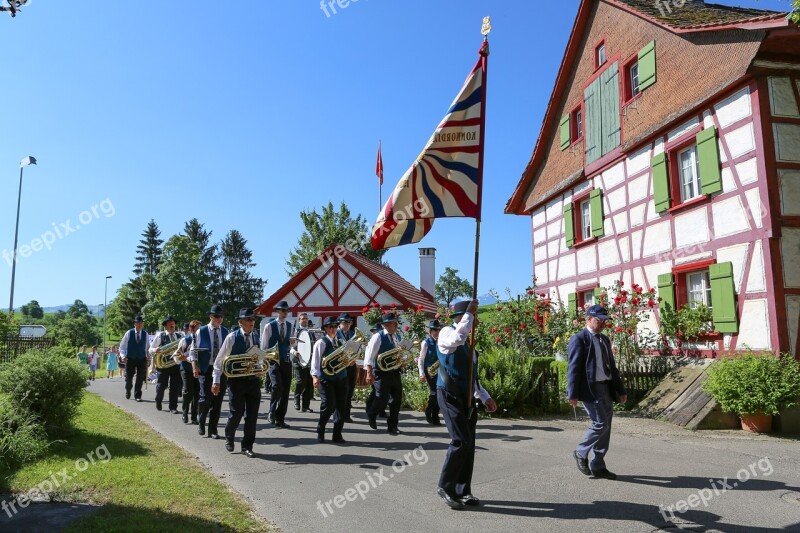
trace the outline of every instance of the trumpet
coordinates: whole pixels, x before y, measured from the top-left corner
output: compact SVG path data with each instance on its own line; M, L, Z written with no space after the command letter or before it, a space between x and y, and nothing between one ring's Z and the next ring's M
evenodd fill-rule
M153 362L157 369L167 369L180 363L179 357L175 357L179 351L178 346L182 339L177 340L159 347L159 351L154 356Z
M277 363L280 361L280 357L277 344L276 346L267 350L262 350L257 346L252 346L245 354L229 355L224 358L222 363L223 373L230 378L236 378L261 375L267 371L267 361L271 361Z
M419 350L420 346L420 341L401 341L401 344L392 349L378 355L377 360L377 366L380 371L387 372L399 369L413 359L413 351Z
M430 365L427 372L430 377L435 377L438 373L438 372L440 365L439 361L437 361Z
M354 336L344 344L322 359L321 366L324 375L332 376L345 369L353 363L357 358L364 344L368 342L366 335L356 327Z

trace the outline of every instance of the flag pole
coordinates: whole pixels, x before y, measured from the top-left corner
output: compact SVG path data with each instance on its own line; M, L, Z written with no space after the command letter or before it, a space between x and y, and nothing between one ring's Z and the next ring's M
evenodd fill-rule
M476 222L473 287L473 301L478 299L478 276L479 268L480 236L482 201L482 189L484 162L486 109L487 65L489 52L488 35L491 30L491 24L490 17L484 17L481 32L484 36L484 41L480 51L482 66L482 80L481 87L483 108L481 111L480 132L481 137L480 142L478 168L477 206L478 210ZM468 421L471 417L474 406L473 390L475 381L474 373L475 369L474 361L475 357L475 341L477 325L477 311L473 321L470 340L472 350L469 365L468 410L467 408Z
M381 173L379 183L379 207L378 212L380 213L382 209L382 186L383 180L382 169L381 167ZM379 138L379 144L378 155L380 162L382 168L381 141Z

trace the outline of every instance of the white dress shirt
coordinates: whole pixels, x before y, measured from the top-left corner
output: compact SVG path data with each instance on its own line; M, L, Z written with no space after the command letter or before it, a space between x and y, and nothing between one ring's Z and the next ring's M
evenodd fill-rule
M189 348L189 353L187 357L187 361L194 362L198 360L197 349L199 346L200 329L199 327L193 336L193 340L191 345ZM210 339L213 347L214 343L213 337L217 336L217 346L221 346L222 340L220 337L221 329L221 325L215 328L210 322L208 325Z
M382 331L380 332L376 332L370 339L365 350L364 365L365 367L369 366L374 367L376 362L381 343L381 337ZM386 334L389 335L390 339L395 346L399 343L397 333L393 334L389 334L387 330Z
M428 344L425 340L421 344L419 357L418 360L418 365L419 373L420 377L427 377L427 375L424 366L425 360L427 353L428 348Z
M261 344L260 349L265 350L270 346L271 334L272 328L268 325L272 322L268 322L264 327L261 336ZM283 323L285 339L289 339L292 335L292 327L290 323L286 320L282 321L276 319L277 325L278 335L280 335L281 326Z
M127 358L127 350L131 332L132 330L128 330L124 335L120 342L119 351L123 357ZM146 332L142 329L138 334L146 336ZM135 330L132 331L134 335L136 334Z
M162 333L166 334L169 338L169 342L173 342L181 337L176 333L170 334L165 331L162 332L158 332L154 337L150 346L149 351L150 355L155 355L156 351L161 345Z
M441 329L439 335L437 343L438 348L442 353L447 354L453 353L459 347L467 342L471 329L474 316L468 312L462 315L460 322L454 324L456 328L446 327ZM484 403L490 398L489 393L477 382L477 372L473 374L474 383L474 397ZM477 356L474 356L473 363L477 363Z
M223 341L213 365L213 384L219 384L220 382L223 371L223 362L224 358L231 354L234 344L236 332L230 332ZM246 344L251 347L254 345L252 336L254 332L252 331L248 334L241 331L245 339Z
M326 349L326 343L325 342L324 337L317 340L313 348L310 369L311 376L321 379L323 378L324 374L321 367L323 356ZM326 335L335 347L335 335L332 337Z

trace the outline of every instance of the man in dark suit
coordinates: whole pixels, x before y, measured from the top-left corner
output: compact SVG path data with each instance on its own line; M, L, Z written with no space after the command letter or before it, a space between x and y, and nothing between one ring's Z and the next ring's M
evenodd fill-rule
M573 454L579 470L586 475L592 475L597 478L616 479L616 475L607 469L604 458L609 449L614 402L625 403L627 399L626 391L613 357L610 340L602 332L609 318L606 309L599 305L592 305L586 312L586 328L571 337L568 352L567 397L573 408L580 401L592 421L582 441L577 447ZM589 452L594 453L590 466L589 461Z

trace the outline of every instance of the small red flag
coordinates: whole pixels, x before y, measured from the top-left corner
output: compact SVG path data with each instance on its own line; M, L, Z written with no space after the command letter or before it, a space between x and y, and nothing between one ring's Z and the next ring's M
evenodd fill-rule
M381 152L381 144L379 143L376 166L376 176L379 177L379 184L382 185L384 178L384 171Z

